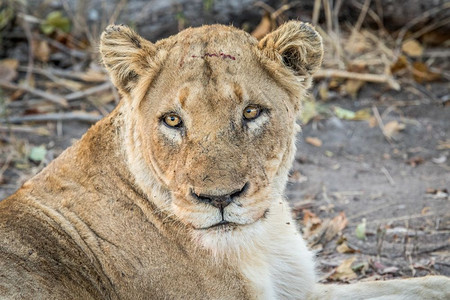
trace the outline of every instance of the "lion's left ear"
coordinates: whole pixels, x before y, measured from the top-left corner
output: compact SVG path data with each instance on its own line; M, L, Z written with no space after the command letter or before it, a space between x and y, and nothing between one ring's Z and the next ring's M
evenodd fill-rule
M156 53L156 47L149 41L144 39L128 27L123 25L109 25L101 35L100 46L100 51L104 65L110 74L112 81L117 88L125 94L129 94L145 70L148 72L151 64L152 59Z
M276 30L268 34L259 42L258 46L270 59L278 60L294 72L297 76L309 76L316 72L321 66L323 55L323 51L322 38L311 25L298 21L289 21L281 26Z

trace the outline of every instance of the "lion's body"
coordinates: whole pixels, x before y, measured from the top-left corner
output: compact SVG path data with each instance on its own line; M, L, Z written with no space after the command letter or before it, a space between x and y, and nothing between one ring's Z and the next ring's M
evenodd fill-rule
M214 26L191 29L153 45L125 27L111 26L102 37L101 53L105 64L124 99L113 112L90 129L83 137L13 195L0 202L0 299L320 299L357 298L338 286L317 286L312 253L306 247L290 215L290 210L283 196L287 175L295 153L296 117L300 108L300 101L310 83L310 75L321 65L322 49L320 37L311 27L299 22L291 22L264 38L260 43L241 31L223 26ZM442 287L436 299L448 292L447 278L431 277L414 283L401 282L402 290L396 289L395 284L357 285L351 291L368 295L422 296ZM407 294L403 286L412 288Z
M139 190L133 183L133 178L127 169L118 138L122 129L118 110L97 124L77 143L66 151L43 171L28 182L15 194L0 203L1 274L0 287L1 298L24 299L35 299L40 295L42 299L68 299L74 296L78 299L178 299L186 297L190 299L250 299L257 292L272 300L277 288L301 289L304 280L304 290L309 290L315 280L312 265L312 257L294 235L299 236L289 215L272 224L272 230L253 250L258 250L240 259L218 264L210 253L194 245L182 226L162 213ZM306 253L306 266L310 274L303 279L296 274L309 274L301 270L300 253ZM248 276L249 280L241 274L242 268ZM291 222L291 226L286 226L285 222ZM103 155L106 151L112 155ZM292 277L289 281L289 270Z

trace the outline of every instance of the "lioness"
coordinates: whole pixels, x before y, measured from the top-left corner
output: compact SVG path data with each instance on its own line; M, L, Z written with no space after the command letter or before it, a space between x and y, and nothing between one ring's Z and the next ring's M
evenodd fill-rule
M316 284L313 255L307 248L290 215L290 209L283 196L288 174L295 152L295 137L299 129L296 121L305 91L310 85L312 74L320 67L323 53L321 38L310 25L292 20L259 41L242 31L231 27L216 25L187 30L153 45L125 26L109 26L102 35L100 49L104 63L123 99L113 112L90 129L75 145L68 149L39 174L23 185L16 193L0 203L0 298L5 299L343 299L365 299L372 297L382 299L442 299L450 297L450 279L440 277L340 286Z

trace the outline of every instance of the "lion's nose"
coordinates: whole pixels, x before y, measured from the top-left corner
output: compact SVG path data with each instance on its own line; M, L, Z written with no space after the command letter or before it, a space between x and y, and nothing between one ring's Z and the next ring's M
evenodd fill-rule
M191 191L192 196L199 201L203 203L209 204L220 209L224 208L234 201L236 198L241 196L247 191L248 187L248 181L241 189L235 190L228 194L220 195L197 194L195 192Z

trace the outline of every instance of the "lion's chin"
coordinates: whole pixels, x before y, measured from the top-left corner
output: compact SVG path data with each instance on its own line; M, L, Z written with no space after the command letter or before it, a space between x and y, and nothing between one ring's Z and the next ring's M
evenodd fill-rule
M195 243L205 249L211 252L216 259L220 259L226 257L230 258L242 256L246 252L251 251L258 243L260 237L265 235L266 227L263 218L260 218L251 223L245 224L228 223L220 224L220 223L204 228L196 229L191 232Z

